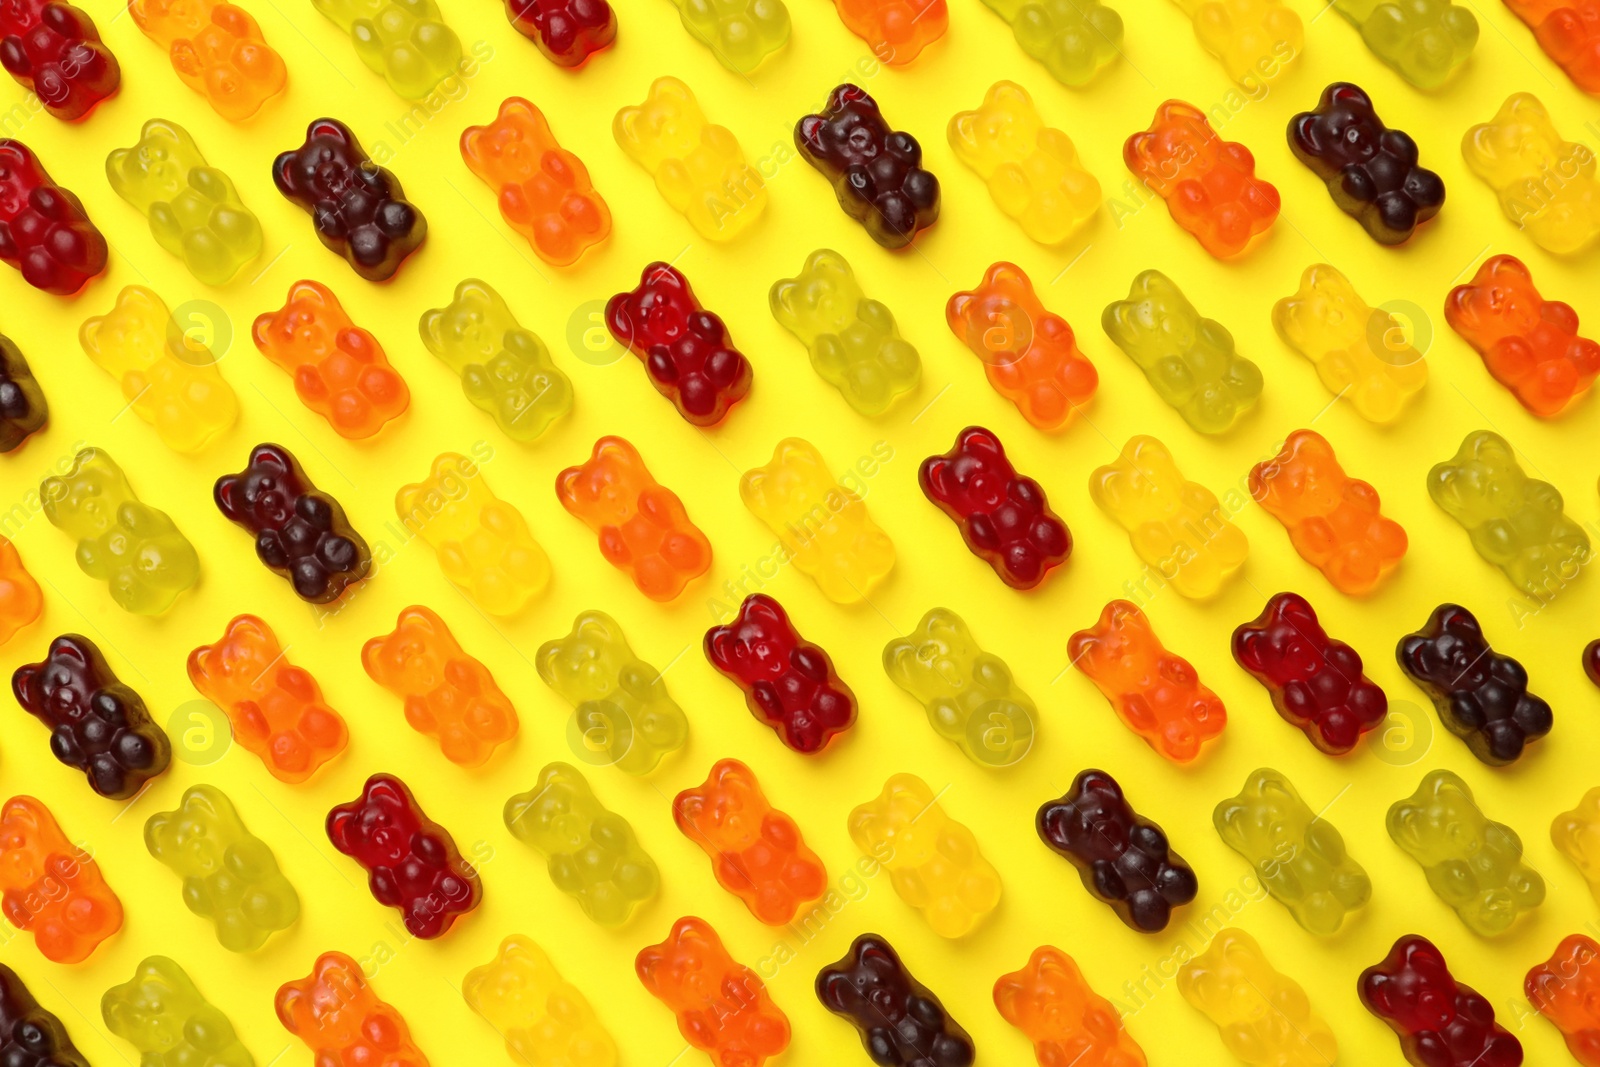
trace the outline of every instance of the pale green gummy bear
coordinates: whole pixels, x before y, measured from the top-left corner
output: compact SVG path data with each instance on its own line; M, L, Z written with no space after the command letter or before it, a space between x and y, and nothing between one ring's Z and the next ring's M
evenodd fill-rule
M673 0L679 9L683 26L696 39L708 47L722 65L742 75L752 72L770 55L784 46L790 37L791 25L789 12L782 0Z
M1017 43L1024 53L1044 65L1050 74L1065 85L1077 87L1087 83L1119 54L1124 32L1122 19L1116 11L1096 0L983 0L986 4L1012 26Z
M1334 7L1359 30L1370 51L1414 86L1425 89L1439 88L1467 60L1477 42L1481 28L1471 10L1446 0L1335 0Z
M102 998L101 1013L110 1030L139 1049L141 1067L254 1067L255 1059L240 1041L230 1020L203 997L185 971L173 959L153 955L140 962L131 981L109 989Z
M370 70L384 77L392 89L404 99L420 100L430 95L443 79L457 72L463 57L459 37L443 22L441 10L433 0L312 0L313 6L351 36L357 55Z

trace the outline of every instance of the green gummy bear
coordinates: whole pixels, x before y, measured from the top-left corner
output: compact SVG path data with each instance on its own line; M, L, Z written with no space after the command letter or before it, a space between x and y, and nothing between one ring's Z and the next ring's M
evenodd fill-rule
M1467 60L1476 45L1481 28L1471 10L1445 0L1334 0L1334 7L1357 29L1371 52L1411 84L1422 89L1439 88Z
M102 998L101 1011L109 1030L134 1045L141 1052L140 1067L254 1067L255 1059L240 1041L230 1020L203 997L185 971L172 959L154 955L140 962L131 980L108 990Z
M791 30L790 14L782 0L673 0L679 9L682 23L691 36L708 47L725 67L738 73L747 74L755 70L769 55L783 47L789 39Z
M428 97L444 78L456 74L462 62L462 45L457 35L443 22L441 10L433 0L312 0L313 6L351 36L357 55L369 69L383 77L398 95L411 101Z
M983 0L986 4L1012 26L1017 43L1024 53L1044 65L1050 74L1065 85L1076 87L1087 83L1119 54L1124 32L1123 21L1116 11L1095 0Z

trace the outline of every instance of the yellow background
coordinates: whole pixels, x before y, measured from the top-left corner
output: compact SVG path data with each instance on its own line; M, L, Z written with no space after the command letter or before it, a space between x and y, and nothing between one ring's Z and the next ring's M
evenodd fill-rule
M712 920L736 958L757 966L788 942L795 958L767 971L772 995L794 1022L791 1067L865 1062L854 1033L815 1001L811 980L863 930L881 931L974 1036L986 1063L1028 1063L1027 1044L992 1008L991 984L1045 942L1072 953L1097 990L1116 999L1154 1063L1230 1062L1212 1026L1178 996L1165 961L1204 942L1186 924L1252 885L1247 864L1216 837L1209 814L1257 765L1276 765L1338 826L1375 883L1373 902L1335 938L1315 940L1270 898L1247 902L1236 914L1337 1031L1345 1063L1399 1063L1394 1037L1357 1003L1355 975L1411 930L1436 940L1459 977L1486 993L1537 1064L1567 1062L1557 1034L1521 1000L1522 974L1597 914L1584 882L1548 842L1548 821L1593 785L1597 702L1577 663L1600 595L1589 575L1547 610L1531 611L1426 496L1423 476L1471 430L1494 427L1519 447L1525 467L1560 486L1572 517L1596 529L1594 400L1547 424L1527 415L1441 320L1443 295L1495 251L1524 257L1542 291L1600 323L1594 254L1564 263L1533 247L1464 167L1458 141L1516 89L1536 92L1568 138L1595 143L1600 104L1579 94L1500 3L1472 3L1484 30L1475 54L1448 88L1421 94L1376 61L1338 13L1293 0L1309 36L1302 61L1256 100L1239 95L1172 3L1115 0L1127 26L1124 55L1086 90L1064 89L1018 50L1005 23L975 0L954 0L949 32L908 69L881 69L824 0L791 0L792 42L750 79L729 72L683 30L667 0L628 0L617 45L576 75L553 66L507 24L496 0L452 4L445 15L467 46L492 52L461 93L404 138L394 131L411 109L358 61L347 38L302 0L248 0L291 72L290 90L250 123L231 127L178 81L163 55L110 0L86 2L124 70L123 92L80 127L37 114L13 129L83 201L114 247L111 269L74 301L45 296L0 270L0 327L29 357L53 408L49 430L0 462L0 506L30 508L37 483L87 441L111 451L146 501L171 513L202 554L203 583L159 620L124 615L73 563L72 542L33 510L13 536L48 598L44 617L0 649L3 670L40 658L55 633L86 632L163 722L196 700L183 661L241 611L261 614L352 725L349 751L303 786L282 785L241 748L204 767L180 761L130 808L98 798L47 754L45 731L14 707L6 710L0 781L48 801L71 837L90 846L128 908L125 929L80 966L52 965L19 935L0 949L96 1064L135 1060L101 1023L97 999L149 953L170 953L234 1020L260 1064L309 1062L273 1017L273 992L329 948L380 961L372 979L437 1065L503 1061L499 1039L459 998L459 980L513 931L532 935L596 1005L631 1067L671 1063L685 1048L671 1017L633 978L632 956L687 912ZM1283 528L1253 505L1237 515L1254 548L1241 576L1210 604L1145 595L1156 630L1227 702L1232 722L1192 768L1169 765L1126 729L1064 654L1066 639L1144 572L1120 530L1088 501L1086 478L1137 432L1169 444L1188 476L1223 494L1295 427L1314 425L1411 534L1411 551L1395 578L1366 602L1340 595L1292 551ZM774 537L739 504L736 482L786 435L809 437L840 472L886 441L894 455L866 484L870 512L896 542L899 564L868 605L840 609L790 567L767 586L835 662L862 702L859 725L818 760L785 751L698 649L724 584L770 553ZM727 755L748 761L776 806L793 813L836 881L857 862L845 818L895 771L919 773L975 833L1006 884L997 913L964 942L940 941L879 875L809 943L757 923L671 823L670 798ZM663 870L663 893L620 932L593 927L500 821L501 803L568 750L568 707L536 678L531 655L589 607L613 614L692 719L690 744L647 780L586 766L599 798L629 819ZM243 405L239 423L198 457L170 454L79 349L75 330L131 283L152 285L173 308L191 300ZM467 852L485 852L485 904L438 943L410 942L321 830L324 815L378 769L399 773ZM443 579L430 548L398 537L392 497L440 452L482 443L489 485L520 508L557 565L552 587L520 618L488 619ZM1281 588L1306 593L1331 632L1353 642L1398 709L1388 752L1376 736L1346 760L1316 753L1228 656L1228 634ZM210 485L264 439L285 443L387 559L372 582L327 619L300 603L210 502ZM178 879L145 852L140 824L200 781L223 786L303 894L303 920L253 956L232 956L181 903ZM1318 260L1338 265L1370 303L1413 303L1433 378L1399 426L1378 429L1330 399L1311 367L1272 333L1269 308ZM1436 766L1462 773L1488 814L1514 826L1551 890L1545 906L1493 942L1468 932L1383 832L1384 811ZM702 433L677 417L631 356L576 351L608 298L655 258L675 260L755 365L755 388L722 427ZM1285 208L1266 240L1237 263L1217 263L1129 178L1119 148L1168 96L1230 113L1222 134L1249 146ZM196 284L107 185L101 161L155 115L178 121L235 181L267 231L263 257L223 290ZM1088 766L1109 768L1200 874L1200 899L1159 935L1131 933L1035 838L1032 813ZM1404 249L1375 245L1287 150L1283 128L1336 77L1368 87L1384 120L1413 134L1450 189L1444 213ZM1122 208L1104 213L1061 250L1033 245L951 155L943 127L1000 76L1021 81ZM316 242L308 218L274 192L268 164L322 114L343 118L393 169L430 221L431 238L388 287L365 283ZM568 271L547 267L497 216L493 195L461 163L455 140L513 93L530 97L587 165L616 217L612 238ZM1086 418L1056 437L1028 426L943 323L943 303L1001 257L1023 265L1047 306L1070 319L1102 382ZM1484 768L1451 736L1393 662L1393 644L1447 598L1473 608L1497 648L1520 659L1556 712L1556 730L1511 769ZM887 254L840 212L825 181L790 151L790 128L848 73L878 99L891 123L916 135L944 189L943 218L905 254ZM879 650L941 603L965 617L983 646L1004 656L1041 709L1038 746L1020 767L986 773L933 735L918 704L887 681ZM604 432L627 434L715 544L714 570L669 607L650 603L600 557L591 532L559 507L551 485ZM1145 268L1160 267L1264 369L1259 407L1219 439L1194 434L1098 329L1099 312ZM611 139L611 116L667 73L680 76L771 177L766 216L729 247L701 240ZM996 429L1020 470L1038 477L1078 540L1073 559L1035 595L1006 589L916 488L915 467L971 422ZM482 770L462 771L403 723L399 701L363 675L357 650L413 601L435 607L517 703L523 733ZM923 384L882 419L860 418L810 368L803 348L769 316L765 291L821 245L840 250L922 353ZM347 443L296 401L289 378L253 350L247 330L301 276L327 282L411 384L413 408L371 441ZM576 410L531 446L509 442L419 343L416 319L473 274L495 285L575 381ZM0 115L24 95L6 80Z

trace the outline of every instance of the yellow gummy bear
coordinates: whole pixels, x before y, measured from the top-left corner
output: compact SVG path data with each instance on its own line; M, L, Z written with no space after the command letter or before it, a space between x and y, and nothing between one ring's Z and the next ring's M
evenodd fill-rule
M1299 15L1278 0L1175 0L1193 22L1196 35L1205 50L1219 61L1227 74L1237 82L1248 87L1273 79L1298 58L1304 47L1304 28Z
M613 1067L617 1059L616 1044L595 1015L583 993L563 979L540 946L525 936L514 934L504 940L494 961L467 972L462 989L467 1004L503 1036L509 1056L531 1067Z
M312 0L313 6L351 36L357 55L370 70L384 77L394 91L407 100L420 100L430 95L443 79L456 73L462 61L462 45L456 34L443 22L441 10L433 0Z
M654 176L661 195L706 239L720 241L731 240L760 217L768 201L762 175L748 164L736 137L725 127L708 123L692 91L681 81L670 76L656 79L642 105L619 109L612 126L615 139L626 154Z
M1219 930L1208 950L1181 967L1176 981L1182 997L1216 1024L1225 1047L1242 1062L1253 1067L1327 1067L1337 1061L1338 1045L1333 1032L1311 1005L1303 987L1274 968L1251 935L1232 927Z
M837 483L817 449L800 438L780 440L768 465L746 472L740 482L740 495L747 508L777 535L784 553L802 573L812 578L826 597L838 604L860 603L890 573L896 559L893 543L871 518L861 496Z
M1374 423L1385 424L1395 421L1427 381L1428 371L1422 354L1410 345L1409 332L1392 315L1367 305L1344 275L1328 264L1315 264L1304 270L1298 292L1279 301L1273 308L1273 324L1281 339L1314 364L1324 385L1337 396L1347 398L1361 416Z
M1016 221L1030 238L1047 246L1061 243L1098 212L1101 200L1101 184L1082 167L1075 147L1066 133L1046 125L1027 91L1009 80L993 84L978 110L961 112L952 117L946 135L958 159L986 180L992 198L1005 214Z
M1117 460L1091 473L1089 492L1097 506L1126 530L1137 556L1186 598L1206 598L1216 594L1245 561L1249 546L1245 534L1233 523L1215 495L1205 487L1184 478L1168 448L1151 436L1136 435L1127 442Z
M520 511L495 496L478 466L457 453L441 453L434 462L428 480L403 486L396 496L396 512L412 535L420 534L436 551L440 566L447 578L489 614L502 616L516 613L549 584L550 566L545 552L533 538Z
M161 298L148 288L134 285L122 290L113 309L104 316L87 318L80 330L80 343L92 361L119 381L123 397L138 417L153 427L166 445L181 454L201 451L236 421L239 406L235 393L222 377L210 350L191 333L181 330Z
M1600 786L1586 792L1575 809L1557 814L1551 825L1551 838L1556 848L1574 864L1590 887L1592 895L1600 902Z
M1600 183L1597 179L1595 153L1585 145L1564 141L1543 104L1532 93L1511 94L1491 121L1471 127L1463 137L1462 150L1469 169L1496 191L1503 213L1543 248L1558 255L1578 252L1600 236Z

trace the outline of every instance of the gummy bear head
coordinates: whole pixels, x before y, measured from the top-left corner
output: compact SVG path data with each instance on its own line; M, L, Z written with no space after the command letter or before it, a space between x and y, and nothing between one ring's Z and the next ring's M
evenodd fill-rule
M620 109L614 121L614 133L623 150L653 170L662 160L685 160L700 147L706 122L696 99L684 82L666 75L653 83L645 100L640 106Z
M1482 265L1470 283L1454 288L1447 297L1446 312L1453 325L1457 321L1487 332L1493 337L1531 333L1540 325L1545 303L1533 283L1529 269L1516 257L1503 254L1492 257Z
M97 448L86 448L77 453L71 468L64 475L48 477L41 482L40 493L43 511L52 523L79 538L97 537L117 526L119 510L134 497L125 475L108 454Z
M880 859L891 855L897 868L914 868L933 859L939 843L940 831L947 827L948 819L936 804L937 797L923 780L909 772L890 776L878 797L852 810L848 824L849 833L861 850Z
M1330 516L1340 507L1348 480L1326 439L1311 430L1297 430L1290 434L1278 456L1253 470L1249 484L1253 497L1267 505L1273 514L1283 516L1285 523L1299 523L1311 518Z
M49 176L33 152L20 142L8 139L0 141L0 218L16 218L28 210L29 199L34 189L51 183Z
M847 261L838 253L829 249L820 249L810 254L799 276L774 283L769 295L770 307L780 324L798 335L808 344L819 334L839 333L856 321L863 294Z
M214 485L214 501L225 517L256 532L265 529L280 529L297 512L297 504L310 488L297 460L285 447L263 442L251 451L246 469L239 473L220 477Z
M1196 343L1200 317L1187 299L1168 277L1156 270L1147 270L1135 277L1127 300L1113 303L1106 308L1102 318L1102 326L1115 343L1129 352L1169 354L1186 352Z
M1113 600L1105 606L1094 628L1074 634L1068 643L1069 660L1120 689L1130 684L1145 685L1156 683L1159 676L1159 648L1147 617L1131 601Z
M247 833L230 801L218 790L209 786L197 786L186 791L178 808L174 811L157 813L148 820L145 827L145 840L149 851L187 878L206 878L224 869L229 848Z
M339 336L353 325L335 295L325 286L315 281L301 280L291 285L285 305L278 310L261 315L254 322L252 332L254 343L264 351L281 347L297 363L321 359L339 348Z
M51 853L69 848L75 858L78 851L69 845L50 812L43 804L31 797L19 795L11 798L0 811L0 884L19 887L30 886L48 875Z
M508 800L503 811L504 821L517 837L546 856L573 855L592 846L592 828L602 810L587 782L577 769L566 763L552 762L543 768L533 788Z
M275 685L276 672L271 673L273 664L281 659L281 648L273 632L263 620L251 615L240 615L230 621L221 639L213 645L201 645L190 654L187 671L197 687L218 702L227 703L242 699L251 699Z
M139 964L132 979L107 991L102 1002L104 1016L109 1029L141 1049L158 1049L164 1052L198 1047L191 1039L190 1026L205 1021L209 1039L221 1039L226 1035L213 1031L216 1020L211 1012L196 1018L201 1008L199 993L188 976L172 959L153 955Z
M1362 338L1367 328L1370 310L1344 275L1330 265L1315 264L1303 271L1299 291L1274 305L1273 320L1276 330L1289 344L1304 352L1315 342L1343 346L1353 345ZM1308 354L1322 359L1324 352L1314 351Z
M1447 512L1471 529L1494 519L1510 519L1523 509L1527 478L1516 461L1514 451L1506 439L1491 431L1478 431L1467 435L1455 456L1430 470L1428 481L1430 496ZM1517 537L1509 537L1508 548L1514 551L1520 547Z
M1397 941L1383 962L1362 972L1358 987L1362 1000L1394 1026L1406 1033L1435 1033L1455 1018L1458 1009L1457 986L1442 955L1436 947L1420 936L1409 935Z
M158 40L170 40L180 38L193 38L212 25L212 6L200 0L141 0L128 6L130 12L141 29Z
M170 333L174 332L170 311L158 295L146 287L134 285L122 289L113 308L106 315L87 318L80 329L80 342L87 355L99 366L118 378L142 371L166 355L180 351L170 347Z
M633 445L621 437L607 436L596 441L589 460L581 466L566 469L557 476L558 497L568 509L591 525L619 526L641 511L640 494L654 482L644 466L642 458Z
M605 699L616 692L622 672L636 659L616 621L602 611L586 611L576 617L572 631L568 636L542 645L535 656L536 667L544 682L573 703Z
M495 960L468 973L463 980L463 994L468 1003L505 1034L509 1045L530 1037L542 1053L550 1036L541 1028L527 1029L529 1022L555 1013L555 1009L564 1002L570 1007L571 993L542 949L526 937L512 934L502 942Z
M781 525L788 517L803 516L820 507L831 514L838 509L828 509L828 495L842 492L826 467L822 456L809 442L798 438L788 438L779 442L769 465L752 469L743 476L740 486L741 496L757 515L777 517L773 525Z
M1214 816L1220 834L1229 845L1252 856L1268 856L1275 862L1293 865L1301 873L1309 867L1327 871L1327 857L1321 849L1302 846L1309 823L1304 804L1287 779L1280 773L1268 767L1251 772L1240 795L1221 802L1216 808Z
M368 779L360 797L349 803L337 806L330 811L326 821L327 835L343 853L360 856L364 866L371 868L397 865L413 853L429 847L418 842L421 831L418 806L408 788L395 776L377 773ZM436 852L440 865L444 863L443 857ZM431 849L436 850L441 846L434 842Z
M1015 362L1029 351L1039 327L1034 319L1043 312L1030 280L1020 267L1008 262L995 262L986 272L976 290L954 294L946 306L948 326L986 363L1005 365Z
M1136 435L1127 442L1117 460L1093 473L1091 483L1091 495L1125 527L1132 531L1149 523L1168 523L1177 518L1184 506L1184 497L1187 483L1169 450L1158 440L1147 435Z
M190 186L189 178L191 169L204 166L204 160L191 135L179 126L162 118L145 122L139 142L131 148L113 151L107 158L106 169L111 183L118 193L147 212L151 205L171 201Z
M453 366L463 366L469 363L487 363L505 347L505 335L518 327L516 320L502 297L486 283L477 279L466 279L457 286L451 303L447 307L426 311L420 322L421 337L432 352Z
M388 688L410 695L426 695L448 684L449 665L462 656L461 650L441 617L426 607L414 605L400 611L396 627L391 633L369 640L362 648L362 663L368 674Z
M1363 165L1384 151L1382 137L1384 129L1366 92L1354 84L1341 81L1325 87L1316 111L1296 116L1291 125L1291 143L1299 142L1334 166Z
M885 668L899 683L923 691L939 691L963 688L974 681L966 674L979 652L969 629L959 616L946 608L934 608L926 613L916 630L904 638L894 640L884 649Z
M530 181L541 171L545 155L558 147L545 117L532 103L520 97L510 97L502 103L498 116L490 125L469 127L462 134L460 145L462 153L472 170L493 188Z
M1038 136L1044 124L1026 89L1010 81L999 81L992 86L978 110L959 113L951 119L948 130L949 139L957 154L967 160L1024 160L1039 151Z
M700 1006L706 1004L724 1005L735 965L711 924L697 917L687 916L676 921L666 941L645 948L638 953L635 963L636 973L647 990L671 1005Z
M1497 189L1513 189L1522 177L1530 172L1552 172L1582 159L1578 145L1563 142L1542 102L1530 93L1520 92L1509 96L1494 117L1487 123L1471 127L1463 141L1463 154L1470 168ZM1532 211L1537 203L1522 204L1522 210ZM1560 182L1554 172L1547 180Z
M674 818L682 830L695 841L723 852L738 853L753 846L762 839L765 822L772 810L750 769L738 760L725 759L716 763L702 786L680 792L673 803Z

